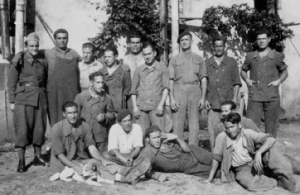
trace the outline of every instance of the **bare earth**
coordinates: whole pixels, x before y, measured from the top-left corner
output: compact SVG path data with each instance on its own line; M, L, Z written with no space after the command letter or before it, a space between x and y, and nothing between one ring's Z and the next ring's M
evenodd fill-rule
M241 195L253 194L258 195L262 194L267 195L281 195L290 194L289 192L277 187L271 191L255 193L249 192L244 189L236 183L222 184L218 178L212 184L203 184L200 182L202 178L181 174L180 173L168 174L169 180L163 183L158 182L153 180L143 181L134 186L123 184L118 184L114 185L108 184L104 184L100 187L89 186L85 184L72 181L68 183L61 181L52 182L48 180L51 175L46 167L37 167L31 166L27 172L20 174L16 172L17 162L17 154L14 150L12 144L8 143L0 144L0 194L7 195L27 195L25 194L36 195L77 194L118 195L116 194L131 195L150 195L154 194L173 195L190 195L194 194L215 195ZM280 124L279 134L276 143L282 151L282 152L290 154L300 159L300 123L296 121L288 124L284 123ZM207 131L201 131L200 138L200 145L207 145ZM30 163L33 158L33 149L29 147L26 157L26 163ZM300 184L300 176L297 176L298 181ZM43 149L45 150L46 144Z

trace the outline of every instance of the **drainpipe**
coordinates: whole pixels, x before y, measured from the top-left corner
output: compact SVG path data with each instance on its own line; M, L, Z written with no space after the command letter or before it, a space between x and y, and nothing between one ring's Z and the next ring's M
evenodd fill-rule
M8 10L8 4L7 0L0 0L0 7L1 25L1 33L2 49L2 53L3 59L9 59L11 54L10 53L10 39L8 25L8 16L7 18Z
M163 25L164 26L161 32L161 37L164 41L164 51L162 60L168 65L168 49L167 32L167 23L168 25L167 16L167 4L166 0L160 0L160 17L161 25Z
M174 56L179 53L179 47L177 41L177 39L179 35L179 4L178 0L171 0L172 20L172 39L172 56Z
M15 53L17 53L24 50L24 20L25 4L25 0L16 0L16 10L15 33Z

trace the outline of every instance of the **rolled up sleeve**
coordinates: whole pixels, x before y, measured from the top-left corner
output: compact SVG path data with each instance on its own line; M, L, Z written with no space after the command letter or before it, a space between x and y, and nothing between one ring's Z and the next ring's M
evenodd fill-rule
M136 137L134 141L133 145L134 149L136 147L143 147L143 132L140 126L138 124L136 127L136 135L135 135Z
M278 58L276 66L279 72L282 72L287 69L287 66L284 61L284 55L280 53L275 54L278 55Z
M163 89L165 89L170 90L169 86L170 78L168 69L165 65L161 65L163 66L163 70L162 83Z
M217 137L215 142L215 146L213 150L213 158L219 162L221 162L223 158L223 144L226 137L226 136L225 132L220 133Z
M140 71L139 67L135 70L132 82L131 90L130 95L138 95L138 88L140 80L139 71L140 73L139 69Z
M199 66L200 66L199 69L199 73L198 71L199 77L200 82L205 76L207 79L208 75L207 68L205 61L201 58L198 60L200 61Z
M117 133L118 130L116 126L114 125L113 125L110 130L109 132L108 141L108 152L114 149L118 149Z
M174 58L172 58L169 64L168 70L169 72L169 78L170 80L174 80L175 76L174 65Z

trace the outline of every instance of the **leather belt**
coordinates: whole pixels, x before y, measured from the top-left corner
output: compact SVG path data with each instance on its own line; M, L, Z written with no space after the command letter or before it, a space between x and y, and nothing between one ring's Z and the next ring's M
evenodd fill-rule
M33 82L19 82L19 86L25 86L29 87L27 86L39 87L44 88L45 87L43 83Z
M199 82L198 81L190 82L179 81L175 82L175 84L180 85L199 85Z

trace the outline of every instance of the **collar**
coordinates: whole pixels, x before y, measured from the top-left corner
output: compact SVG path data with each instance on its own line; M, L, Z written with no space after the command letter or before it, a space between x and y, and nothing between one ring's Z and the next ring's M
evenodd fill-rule
M24 57L28 63L32 66L33 65L35 61L40 61L39 58L40 53L39 55L39 53L35 56L30 55L28 51L26 51L24 55Z
M65 137L71 134L72 132L72 128L73 128L71 124L66 120L68 119L64 119L62 122L63 129L63 133Z
M88 64L82 61L82 64L85 66L96 66L97 64L97 62L94 58L92 62Z
M60 48L56 47L55 46L55 50L58 52L65 54L70 51L70 48L68 48L65 50L61 50Z
M266 55L268 58L273 59L274 57L274 51L268 47L267 49L269 50L267 55ZM252 59L257 58L255 57L259 57L259 52L257 51L255 51Z
M212 56L207 60L207 64L211 66L213 66L216 62L214 56ZM224 55L222 60L220 64L221 66L222 64L225 65L228 63L228 57L225 55Z
M240 138L238 139L242 139L243 146L246 147L247 145L244 133L244 129L242 127L240 134ZM228 135L227 138L227 149L231 147L232 145L232 141L229 137Z
M150 65L150 67L145 64L143 65L142 70L142 71L146 71L144 70L148 69L152 67L157 70L158 70L158 69L160 65L160 63L159 62L155 60L152 65L151 67Z

